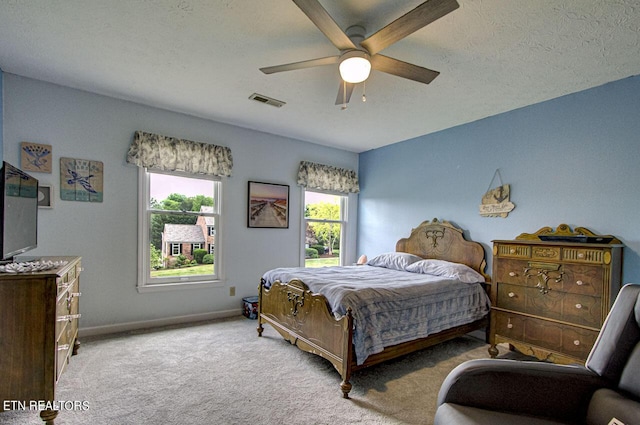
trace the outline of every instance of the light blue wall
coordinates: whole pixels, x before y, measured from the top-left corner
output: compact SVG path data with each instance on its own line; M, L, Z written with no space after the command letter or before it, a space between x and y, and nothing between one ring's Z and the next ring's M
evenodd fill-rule
M39 247L28 255L82 255L85 270L82 276L81 327L86 328L214 312L241 312L241 297L257 294L257 285L263 272L273 267L298 265L300 256L301 190L296 184L297 168L302 159L356 170L359 166L357 154L245 129L4 73L4 156L7 161L19 163L19 143L25 141L53 145L53 174L33 173L43 183L53 184L55 194L54 209L39 211ZM234 158L233 176L225 180L223 197L224 231L222 243L226 278L226 287L139 294L136 289L137 261L137 168L125 162L127 150L137 129L197 141L209 142L230 147ZM252 180L290 185L290 229L250 229L246 227L247 183ZM71 157L102 161L104 165L104 203L61 201L59 197L59 157ZM355 261L355 225L348 236L352 249L347 248L348 261ZM353 208L349 218L355 224L358 209ZM236 286L236 297L229 296L229 286Z
M617 235L625 244L623 278L625 282L640 282L640 77L636 76L436 133L360 154L359 174L361 189L359 203L358 254L373 254L394 250L396 240L409 235L410 230L424 220L446 219L466 230L466 236L483 244L488 255L490 272L491 241L495 239L511 239L524 232L533 232L545 226L557 227L560 223L586 227L597 233ZM504 184L511 184L511 200L517 207L505 218L488 218L479 216L478 207L496 169L500 169ZM430 119L416 115L413 119Z

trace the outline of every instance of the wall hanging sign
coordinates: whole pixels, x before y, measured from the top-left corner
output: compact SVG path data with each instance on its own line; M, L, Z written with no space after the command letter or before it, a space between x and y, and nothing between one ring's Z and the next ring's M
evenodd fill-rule
M503 184L499 170L497 168L489 185L489 189L482 198L481 204L479 207L480 215L486 217L499 217L506 218L509 212L510 212L516 207L513 203L509 201L510 193L510 186L507 184ZM492 189L493 184L497 175L500 185Z
M66 158L61 157L60 160L60 198L63 200L93 202L103 202L103 163L99 161L95 161L82 159Z
M52 149L51 145L39 144L28 142L22 142L20 146L21 158L21 169L25 171L31 171L47 173L52 173Z

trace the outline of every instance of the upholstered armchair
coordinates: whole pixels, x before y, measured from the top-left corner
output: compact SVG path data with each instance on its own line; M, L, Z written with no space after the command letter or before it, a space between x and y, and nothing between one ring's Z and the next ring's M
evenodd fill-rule
M640 425L640 284L628 284L622 288L584 365L568 365L500 359L482 359L465 362L453 370L443 382L438 397L435 425L467 425L474 424L491 425L514 424L518 425L571 424L604 425L612 424Z

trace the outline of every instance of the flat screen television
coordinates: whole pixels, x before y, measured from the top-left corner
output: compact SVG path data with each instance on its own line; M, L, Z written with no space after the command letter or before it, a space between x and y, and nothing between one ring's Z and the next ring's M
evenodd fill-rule
M2 263L12 261L14 256L24 253L37 247L38 196L38 180L16 167L4 161L0 173L1 182L0 211L2 222L0 226L0 250Z

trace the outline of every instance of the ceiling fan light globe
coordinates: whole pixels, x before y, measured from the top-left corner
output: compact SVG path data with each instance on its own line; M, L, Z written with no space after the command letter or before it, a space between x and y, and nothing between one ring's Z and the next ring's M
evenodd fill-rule
M369 76L371 68L371 64L368 59L368 55L366 53L357 51L343 56L347 56L340 62L339 69L341 77L345 82L356 84L365 81Z

